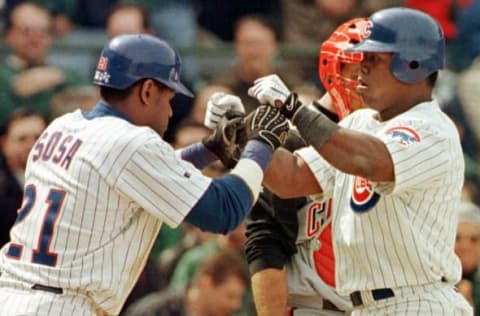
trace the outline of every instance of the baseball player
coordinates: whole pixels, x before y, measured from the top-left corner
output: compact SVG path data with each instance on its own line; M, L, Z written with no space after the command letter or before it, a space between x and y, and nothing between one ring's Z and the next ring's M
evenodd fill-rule
M355 111L336 125L314 107L302 105L297 96L283 89L276 79L270 77L258 79L249 92L262 103L280 104L281 110L298 129L303 139L311 145L292 154L281 149L275 153L264 179L264 185L283 198L317 193L323 200L332 199L332 240L335 257L335 284L339 294L349 296L353 306L352 315L473 315L472 309L454 287L461 277L460 263L453 251L457 218L456 211L463 182L464 163L458 133L454 125L431 95L439 71L444 65L444 37L441 28L433 18L419 11L405 8L390 8L378 11L370 17L365 39L347 50L364 54L359 73L357 91L369 108Z
M176 93L193 96L179 80L181 63L176 51L167 43L151 35L129 34L113 38L105 47L99 59L93 82L100 87L102 99L91 112L74 111L53 121L36 142L28 158L24 200L11 234L11 241L1 249L0 316L29 315L117 315L143 267L162 223L175 227L185 220L207 231L225 233L235 228L244 218L257 198L264 171L272 155L273 150L281 144L282 135L288 131L288 122L277 110L267 106L260 107L246 119L248 141L236 166L229 174L214 180L202 175L199 169L219 157L224 157L224 151L239 135L230 133L238 122L234 119L219 124L217 130L202 142L176 152L162 138L171 115L170 101Z
M334 257L331 242L331 223L332 205L331 200L324 202L308 198L281 199L264 189L247 220L247 237L246 250L259 315L282 315L286 313L286 305L290 306L290 315L344 315L352 306L347 298L339 296L335 291ZM336 121L363 106L361 98L352 90L356 81L349 77L356 76L359 64L362 59L362 53L347 53L345 49L360 41L368 22L367 18L357 18L344 23L322 44L319 56L319 76L328 93L318 101L313 102L315 106ZM217 118L227 109L243 111L240 98L234 96L217 93L208 102L204 125L215 129ZM306 145L301 138L290 136L282 147L292 151ZM273 289L270 284L276 284Z

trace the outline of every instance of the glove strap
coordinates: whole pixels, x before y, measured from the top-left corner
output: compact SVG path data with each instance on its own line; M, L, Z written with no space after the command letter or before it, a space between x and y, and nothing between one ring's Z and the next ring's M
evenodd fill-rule
M303 105L299 99L298 94L294 93L291 93L287 98L282 106L281 105L280 111L284 116L293 121L295 118L297 112L298 112L299 108L303 106Z

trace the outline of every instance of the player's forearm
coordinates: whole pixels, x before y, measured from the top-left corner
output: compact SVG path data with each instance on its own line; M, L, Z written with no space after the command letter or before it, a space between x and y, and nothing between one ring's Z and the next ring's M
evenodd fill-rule
M236 176L228 175L218 179L214 179L201 198L188 214L185 219L185 221L198 227L204 231L226 234L234 229L241 223L248 213L253 203L253 199L249 189L245 184L243 180Z
M393 161L384 143L377 138L367 134L361 133L347 129L341 128L329 138L327 142L318 151L331 165L345 173L359 176L374 181L394 181Z
M287 298L288 294L287 285L287 279L286 268L281 269L267 269L258 272L251 276L253 294L258 316L278 316L287 315Z
M323 114L311 107L303 106L296 114L294 118L294 123L302 136L307 143L311 145L332 165L336 168L346 173L363 177L373 181L394 181L393 162L385 145L381 140L368 134L355 131L340 127Z
M178 153L182 159L191 163L198 169L203 169L211 163L219 159L218 157L210 151L201 143L196 143L178 150Z
M306 195L315 194L322 192L322 190L317 181L314 175L308 166L300 157L280 148L281 149L276 150L268 167L265 173L263 184L271 191L282 198L302 197Z
M186 217L186 221L204 230L216 233L221 233L225 234L234 229L241 223L251 209L257 198L260 191L264 172L272 155L270 146L260 141L253 140L248 142L246 147L236 167L228 174L218 179L214 179L209 187L201 198Z

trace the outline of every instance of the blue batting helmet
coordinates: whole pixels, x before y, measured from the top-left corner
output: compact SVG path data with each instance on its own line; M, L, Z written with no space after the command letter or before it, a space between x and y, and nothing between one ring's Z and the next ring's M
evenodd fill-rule
M146 34L127 34L114 37L104 48L98 62L93 81L96 85L109 87L117 89L125 89L131 86L136 82L142 79L148 78L153 79L179 93L193 98L193 94L180 82L181 61L180 57L173 47L166 42L154 36Z
M390 52L395 54L391 64L391 70L394 76L399 80L406 83L416 83L425 79L431 74L444 67L445 60L445 43L443 31L438 23L429 15L420 11L407 8L400 7L381 10L373 14L369 19L371 23L367 32L367 38L349 50L363 52Z

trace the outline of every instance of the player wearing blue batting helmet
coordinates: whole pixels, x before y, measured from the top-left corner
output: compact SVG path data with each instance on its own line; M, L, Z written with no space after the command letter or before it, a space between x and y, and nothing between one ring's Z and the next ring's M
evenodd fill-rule
M173 47L166 42L154 36L146 34L127 34L114 37L104 48L98 62L93 81L94 84L121 90L128 88L141 79L151 78L179 93L193 98L192 92L184 86L180 80L181 65L181 61L180 57Z
M373 14L369 19L371 23L367 32L369 33L368 37L350 49L350 51L367 52L389 52L394 53L394 57L392 61L391 68L393 75L399 80L406 83L417 83L425 79L431 74L444 67L445 51L445 43L443 31L438 23L429 15L420 11L412 9L400 7L381 10Z

